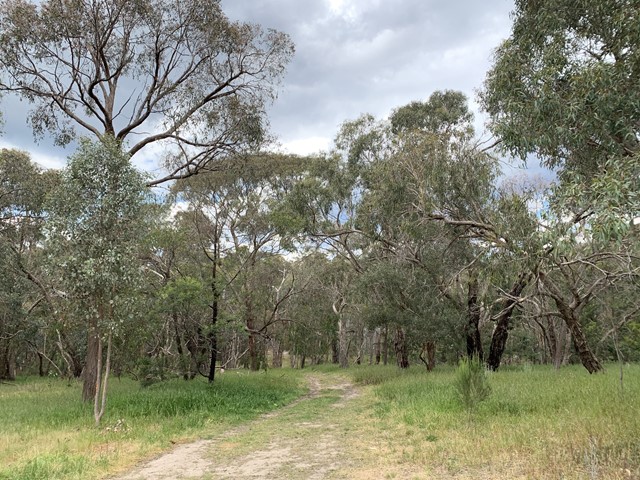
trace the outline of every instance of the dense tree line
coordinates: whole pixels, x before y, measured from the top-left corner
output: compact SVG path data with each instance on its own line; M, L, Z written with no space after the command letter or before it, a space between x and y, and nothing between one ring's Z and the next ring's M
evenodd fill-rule
M479 357L493 370L505 362L580 363L591 373L602 370L602 361L640 359L638 221L640 217L637 98L638 11L615 2L516 2L512 35L499 49L480 96L495 139L484 143L475 132L466 96L445 90L395 109L386 119L365 115L342 124L330 151L304 158L261 151L265 136L263 103L271 96L293 48L286 35L228 21L215 2L188 2L176 10L164 2L79 2L71 24L69 2L4 2L0 27L1 91L21 94L35 105L32 119L36 132L52 131L60 143L70 142L77 126L90 133L62 171L43 171L22 151L0 151L0 379L12 379L19 372L84 378L84 399L94 401L97 422L103 411L109 373L134 375L145 384L178 375L187 380L203 375L213 382L219 368L279 368L287 357L294 368L319 363L394 363L403 368L420 361L431 371L437 362L453 362L463 355ZM499 164L503 155L536 156L557 175L549 184L504 179ZM131 156L154 141L167 143L167 176L147 179L131 166ZM170 180L169 193L155 198L148 187ZM157 133L146 137L135 134L156 119L162 124Z

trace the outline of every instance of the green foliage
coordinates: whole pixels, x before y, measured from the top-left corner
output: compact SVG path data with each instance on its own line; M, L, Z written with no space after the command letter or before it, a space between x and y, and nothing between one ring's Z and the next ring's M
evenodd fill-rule
M149 200L144 177L131 164L118 141L112 138L105 138L103 143L92 143L86 140L82 141L78 152L70 158L67 168L63 171L60 186L52 193L49 206L51 215L47 223L49 258L52 273L61 275L62 287L69 297L82 305L86 315L96 315L97 310L110 305L116 308L124 306L129 291L139 283L140 267L136 259L138 246L147 233L147 219L145 205Z
M484 364L481 360L476 357L463 357L460 361L457 370L454 384L459 399L467 411L471 412L476 410L479 403L487 399L491 393L491 388L489 384Z
M176 311L187 312L196 307L203 307L207 305L206 296L206 289L201 280L188 276L173 279L166 284L161 290L159 294L163 308Z
M413 130L417 130L448 135L467 136L473 132L472 124L473 114L469 111L467 98L462 92L450 90L434 92L426 102L415 101L394 110L390 118L392 133L397 134Z
M488 74L482 98L484 106L491 116L491 128L503 140L505 148L524 159L530 153L537 153L548 166L557 166L585 174L596 174L609 158L630 155L638 150L637 106L640 99L640 91L637 87L640 50L640 13L634 2L613 0L593 1L556 0L541 2L518 0L515 7L512 34L497 51L495 64Z

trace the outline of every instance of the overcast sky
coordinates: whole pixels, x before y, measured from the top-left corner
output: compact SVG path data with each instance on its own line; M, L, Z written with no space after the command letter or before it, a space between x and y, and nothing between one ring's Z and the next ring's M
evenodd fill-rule
M272 127L286 148L297 153L308 153L328 147L341 123L366 112L384 118L393 109L414 100L424 100L436 90L449 89L462 90L473 101L490 65L493 51L509 34L511 23L509 15L514 3L509 0L265 0L222 0L223 9L231 19L254 22L289 33L296 46L296 54L289 67L280 96L272 108L270 116ZM478 125L482 126L482 119L478 116Z
M509 33L511 23L509 14L514 6L510 0L223 0L222 8L231 19L252 22L289 33L296 47L296 54L288 69L278 98L270 110L270 121L273 133L279 138L283 148L291 152L305 154L328 148L340 124L366 112L384 118L393 109L414 100L425 100L433 91L445 89L461 90L468 95L476 112L475 90L481 87L485 74L491 63L492 52ZM36 146L26 120L27 106L14 98L4 97L0 102L5 120L0 146L29 150L35 160L47 167L62 165L69 152L43 141ZM477 126L481 130L484 120L477 112Z

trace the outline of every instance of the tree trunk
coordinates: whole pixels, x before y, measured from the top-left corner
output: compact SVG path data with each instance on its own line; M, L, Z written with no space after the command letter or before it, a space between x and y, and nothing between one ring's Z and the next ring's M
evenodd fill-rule
M337 339L333 338L331 343L332 363L334 364L338 364L339 362L339 351Z
M425 341L422 347L422 350L419 356L420 360L426 365L427 371L431 372L435 367L435 358L436 350L434 341Z
M544 274L540 271L539 276L543 284L549 292L554 301L559 312L567 326L572 336L573 342L582 364L590 373L596 373L604 370L601 364L590 349L585 335L578 319L576 309L571 307L563 298L562 293L554 283Z
M98 328L98 319L93 316L89 322L87 335L88 335L86 356L84 368L82 373L83 381L83 385L82 398L84 402L90 402L95 400L96 392L96 383L98 376L98 369L101 361L100 357L101 353L101 343Z
M212 311L211 316L211 330L209 333L209 337L210 357L208 379L209 383L213 383L215 378L215 370L218 353L217 338L217 325L219 310L219 294L217 284L217 271L219 255L219 239L217 225L216 227L216 237L214 241L214 248L211 275L212 304L211 307Z
M388 363L388 352L389 348L388 341L388 325L385 325L383 331L382 339L383 347L383 365L387 365Z
M506 345L511 325L510 325L513 312L517 304L517 299L532 278L531 272L522 272L519 276L515 283L511 289L508 296L504 299L501 312L497 315L495 327L492 337L487 365L490 369L495 371L499 368Z
M468 321L466 327L467 356L478 358L481 362L483 359L483 351L479 327L481 313L478 301L478 280L475 272L472 272L468 285Z
M349 345L348 330L347 321L344 315L340 312L338 323L339 351L339 363L341 368L347 368L349 363L349 354L348 356Z
M405 333L403 328L399 324L396 328L394 344L396 357L397 366L404 369L409 367L408 354Z
M362 363L362 357L365 351L366 346L368 338L368 332L366 328L365 328L362 334L362 340L359 344L356 355L356 359L355 361L358 366Z
M8 341L5 346L5 347L0 355L0 380L8 380L12 381L16 379L16 375L15 354L11 347L11 343L12 342Z
M375 364L377 365L380 363L381 359L381 328L377 327L374 332L374 340L373 338L374 346Z
M98 374L96 380L96 391L94 401L94 418L97 426L105 413L106 407L108 384L108 380L110 372L111 358L112 334L109 333L107 346L105 370L103 375L102 372L102 345L100 340L98 348L99 352L98 359L98 366L97 370Z
M435 367L436 363L436 344L432 341L428 341L426 345L427 355L427 367L428 371L433 371Z
M214 308L214 313L212 313L212 317L215 317L215 319L212 318L212 329L209 333L209 339L210 355L209 368L208 379L209 383L213 383L215 378L215 374L216 362L218 353L217 342L217 333L215 327L217 320L217 301Z

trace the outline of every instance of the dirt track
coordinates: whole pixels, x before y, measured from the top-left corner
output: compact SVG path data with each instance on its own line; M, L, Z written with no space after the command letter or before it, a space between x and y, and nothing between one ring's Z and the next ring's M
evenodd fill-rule
M352 409L359 392L351 383L339 376L318 374L309 376L309 393L295 402L283 408L260 417L252 422L227 431L214 438L181 445L169 452L141 465L131 472L114 480L205 479L311 479L341 478L338 472L348 469L353 460L346 455L343 447L349 435L350 423L344 420L352 417Z

